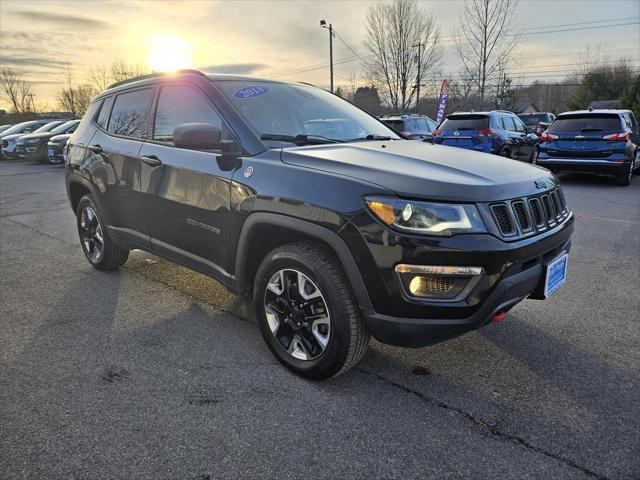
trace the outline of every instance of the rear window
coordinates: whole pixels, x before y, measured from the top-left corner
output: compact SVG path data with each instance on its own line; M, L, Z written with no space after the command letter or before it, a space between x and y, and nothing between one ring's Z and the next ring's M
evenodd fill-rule
M551 132L555 132L559 133L570 132L599 131L620 131L622 127L620 117L616 114L590 114L588 115L565 115L556 119L548 130Z
M383 123L392 128L396 130L401 132L404 131L404 124L402 120L383 120Z
M479 130L489 128L489 117L485 115L453 115L446 118L440 127L440 130L448 131L451 130Z
M519 118L525 123L525 125L529 126L537 124L539 122L549 122L548 115L545 113L542 114L520 115L519 114Z

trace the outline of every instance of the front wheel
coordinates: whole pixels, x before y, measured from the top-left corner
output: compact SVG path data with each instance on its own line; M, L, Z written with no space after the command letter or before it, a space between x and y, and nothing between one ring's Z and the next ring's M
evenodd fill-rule
M129 251L117 246L109 237L97 208L89 194L87 194L80 199L77 209L77 228L82 248L85 255L94 268L101 270L110 270L118 268L124 264L127 260Z
M306 378L317 380L325 379L341 374L356 365L365 353L368 344L369 336L366 326L361 317L345 276L332 254L320 246L306 243L299 243L279 247L269 253L262 262L255 277L254 288L254 301L261 333L270 350L281 363L294 372Z

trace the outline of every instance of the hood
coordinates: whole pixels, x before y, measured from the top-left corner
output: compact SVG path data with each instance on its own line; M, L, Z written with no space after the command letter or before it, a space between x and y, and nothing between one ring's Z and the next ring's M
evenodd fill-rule
M64 143L73 135L71 134L57 134L59 135L55 135L50 138L50 142L60 143Z
M20 141L22 141L34 139L46 139L50 138L54 135L50 132L42 132L38 133L34 133L18 135L20 136Z
M0 138L3 140L12 141L12 140L16 140L20 137L26 135L23 133L16 133L18 134L13 134L1 136Z
M479 202L502 200L541 193L540 184L550 188L557 182L551 173L543 168L498 156L421 142L409 141L371 141L363 142L286 148L282 150L282 160L286 163L325 171L358 179L390 189L400 196L439 200ZM535 180L546 180L536 186Z

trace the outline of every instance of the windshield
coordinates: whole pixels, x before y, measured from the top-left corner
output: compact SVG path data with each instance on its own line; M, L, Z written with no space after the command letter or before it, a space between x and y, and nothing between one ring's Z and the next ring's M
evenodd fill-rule
M64 122L60 121L54 121L45 124L33 132L34 133L50 132L52 129Z
M63 123L52 130L51 129L51 133L58 134L65 133L67 129L76 124L78 122L75 120L74 120Z
M305 140L306 136L329 141L342 141L380 137L400 139L398 135L373 117L340 98L321 89L305 85L272 83L263 81L217 81L216 84L248 123L264 140L291 141L283 137L290 137ZM278 136L283 138L272 138Z
M621 131L622 127L620 117L616 114L584 114L580 115L570 115L559 117L555 120L549 129L550 132L560 133L571 132L586 132L591 131L598 132L603 131L607 132L612 131Z
M489 126L489 117L485 115L453 115L446 118L440 127L440 131L465 130L476 130L487 129Z

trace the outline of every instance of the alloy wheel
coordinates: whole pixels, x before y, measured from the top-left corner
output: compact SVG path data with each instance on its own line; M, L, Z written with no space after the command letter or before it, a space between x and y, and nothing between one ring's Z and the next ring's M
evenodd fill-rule
M272 275L265 290L264 303L266 318L270 330L279 345L293 357L299 360L307 361L317 359L325 350L329 342L331 331L330 315L326 301L319 288L310 278L300 271L289 269L283 269Z
M80 238L85 250L91 258L92 261L99 261L104 252L104 240L102 227L95 211L90 207L85 207L81 214L79 228Z

